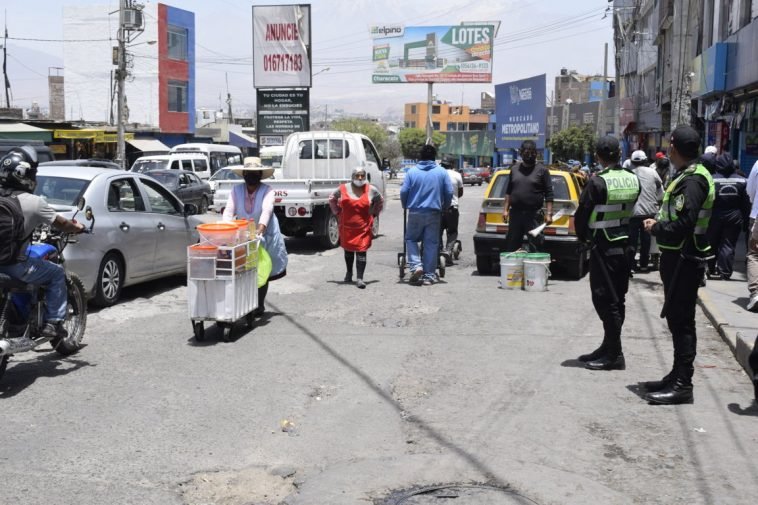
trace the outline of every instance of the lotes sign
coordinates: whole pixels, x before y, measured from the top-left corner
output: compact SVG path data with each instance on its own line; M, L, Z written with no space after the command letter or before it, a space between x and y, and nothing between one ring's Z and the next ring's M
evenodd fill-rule
M424 83L490 83L492 79L493 53L493 45L496 28L495 24L467 24L455 26L404 27L400 25L385 25L373 26L369 29L373 38L373 83L394 83L409 82Z
M310 47L311 41L310 18L310 4L297 5L253 6L253 45L254 87L259 88L296 87L311 87L311 77Z
M523 140L534 140L538 149L543 149L545 145L546 101L546 75L542 74L522 80L495 85L497 130L496 145L498 149L512 148L519 149Z

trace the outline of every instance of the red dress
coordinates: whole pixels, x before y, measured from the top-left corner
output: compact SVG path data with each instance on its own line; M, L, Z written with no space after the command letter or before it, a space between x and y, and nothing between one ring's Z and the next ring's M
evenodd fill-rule
M373 218L370 214L370 202L369 198L370 190L370 186L364 186L364 193L360 198L354 199L349 196L345 183L339 187L341 196L339 204L341 209L339 216L339 224L340 244L346 251L355 252L365 252L371 247L372 241L372 234Z

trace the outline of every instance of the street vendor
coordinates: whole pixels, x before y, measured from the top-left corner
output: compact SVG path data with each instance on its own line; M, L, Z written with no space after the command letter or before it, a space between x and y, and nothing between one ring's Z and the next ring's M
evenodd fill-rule
M332 212L339 218L339 228L340 244L344 250L344 254L347 272L344 280L347 284L352 282L353 266L357 256L356 269L357 279L356 284L358 288L363 289L367 286L363 280L367 259L367 250L371 247L374 218L381 212L383 205L383 197L377 188L368 183L366 170L362 167L357 167L352 170L351 182L342 184L329 196L329 202Z
M234 186L226 205L223 215L223 221L232 221L236 219L251 219L255 222L257 235L261 240L260 244L266 251L271 258L272 266L271 274L265 284L258 288L258 307L254 313L257 318L264 314L264 303L270 281L279 279L285 276L288 259L285 245L274 210L275 197L272 187L260 181L272 176L274 172L273 168L264 167L258 157L245 157L243 167L234 168L233 172L243 177L245 183Z

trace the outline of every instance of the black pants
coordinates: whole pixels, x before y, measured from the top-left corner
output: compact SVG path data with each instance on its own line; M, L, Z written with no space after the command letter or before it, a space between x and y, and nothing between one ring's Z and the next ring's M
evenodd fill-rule
M707 232L707 237L715 257L708 262L708 269L710 273L718 273L725 277L729 278L732 274L736 247L743 224L741 217L715 214L711 218Z
M458 237L459 211L457 207L450 207L447 211L442 213L440 236L440 247L444 247L445 251L451 251L453 244ZM443 233L447 231L446 242L443 242Z
M604 334L602 346L607 356L615 357L622 353L621 332L625 317L625 296L628 290L630 269L627 257L624 253L624 248L618 247L619 251L615 254L607 256L597 248L592 251L590 258L590 268L589 277L593 304L596 311L603 324ZM603 268L603 264L607 273L607 278ZM614 291L617 299L614 301Z
M661 255L660 273L667 299L666 321L672 334L674 356L673 371L676 378L683 380L686 384L690 384L694 371L694 362L697 342L695 320L697 293L700 281L704 275L705 265L695 260L682 258L678 251L663 251ZM674 273L680 260L681 265L675 280Z
M367 260L367 251L361 252L344 251L344 257L348 276L352 277L352 272L354 261L357 255L356 273L358 279L362 279L365 271Z
M524 235L527 235L527 250L530 252L539 252L544 241L544 237L541 233L536 237L528 236L528 231L532 230L544 222L544 217L541 209L537 210L517 210L511 209L509 213L508 230L505 245L505 252L514 252L522 247Z
M654 216L637 216L630 218L629 224L629 236L628 243L629 263L630 267L634 268L636 251L639 243L640 251L639 267L644 270L648 267L650 255L651 239L650 235L644 231L643 221Z

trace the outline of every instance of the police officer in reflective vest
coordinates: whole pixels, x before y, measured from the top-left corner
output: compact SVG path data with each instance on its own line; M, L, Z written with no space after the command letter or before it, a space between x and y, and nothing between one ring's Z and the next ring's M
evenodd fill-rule
M693 403L692 380L696 347L695 309L699 284L703 277L707 259L711 256L711 248L706 236L715 197L715 187L711 175L703 165L697 162L698 152L701 140L696 130L688 126L679 126L672 133L669 150L671 162L677 171L665 194L657 219L646 219L644 225L646 230L654 235L661 250L660 274L663 282L665 299L661 317L665 317L673 338L674 358L672 371L661 380L641 383L647 391L645 399L654 404L670 404Z
M640 191L639 180L633 172L619 166L620 148L618 140L610 136L599 138L596 144L596 156L603 169L588 181L580 197L579 207L574 216L577 235L582 242L591 246L590 265L590 284L593 304L603 324L604 336L601 345L593 352L580 356L579 360L585 363L585 367L592 370L625 370L625 361L621 344L621 332L625 316L625 296L628 290L630 267L627 254L628 242L629 220Z

